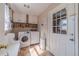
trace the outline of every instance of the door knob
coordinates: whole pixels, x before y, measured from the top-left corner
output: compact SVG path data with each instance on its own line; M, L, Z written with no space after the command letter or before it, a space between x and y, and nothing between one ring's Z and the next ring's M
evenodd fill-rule
M70 39L70 41L74 41L74 39Z
M70 34L72 36L75 34L72 34L74 33Z

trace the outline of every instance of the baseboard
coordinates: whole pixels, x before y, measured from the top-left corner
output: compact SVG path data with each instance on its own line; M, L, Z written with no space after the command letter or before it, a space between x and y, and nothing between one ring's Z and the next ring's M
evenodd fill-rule
M48 52L52 55L50 56L56 56L54 54L49 51Z
M21 48L26 48L30 46L37 45L40 43L34 43L36 44L32 44L28 46L24 47Z
M34 43L36 44L32 44L29 46L37 45L40 43Z

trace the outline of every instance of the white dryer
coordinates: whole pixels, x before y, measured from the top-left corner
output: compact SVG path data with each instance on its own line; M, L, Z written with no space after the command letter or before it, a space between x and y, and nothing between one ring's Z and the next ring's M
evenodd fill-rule
M30 31L25 31L27 32L20 32L18 33L18 37L20 42L20 46L21 48L24 47L30 46Z

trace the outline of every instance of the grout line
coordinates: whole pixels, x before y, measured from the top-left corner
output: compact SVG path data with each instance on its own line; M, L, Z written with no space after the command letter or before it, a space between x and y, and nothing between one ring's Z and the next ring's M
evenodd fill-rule
M34 49L36 52L38 56L40 56L36 48L34 46Z

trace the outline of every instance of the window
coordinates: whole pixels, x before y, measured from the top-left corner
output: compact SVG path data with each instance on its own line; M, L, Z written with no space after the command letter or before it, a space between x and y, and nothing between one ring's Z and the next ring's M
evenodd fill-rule
M57 12L53 14L53 20L52 18L53 22L52 29L53 29L53 33L64 34L68 33L67 32L67 18L66 9L65 8L63 9L62 10Z
M4 26L5 24L4 28L5 26L4 30L7 31L11 30L11 24L9 12L9 8L8 5L5 4L5 19Z

